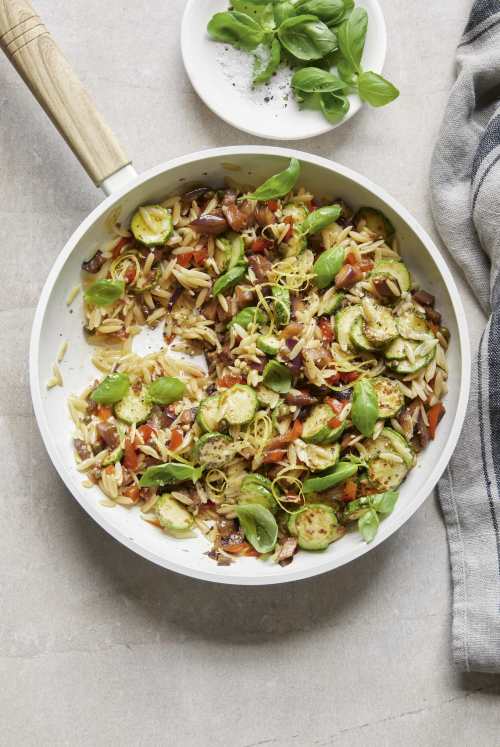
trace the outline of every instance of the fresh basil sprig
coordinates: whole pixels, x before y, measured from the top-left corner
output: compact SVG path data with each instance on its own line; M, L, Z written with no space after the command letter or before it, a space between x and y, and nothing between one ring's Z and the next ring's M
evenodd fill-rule
M379 417L379 409L377 396L374 387L368 379L364 378L356 381L353 388L353 394L351 414L351 418L354 425L365 437L371 437L376 423Z
M347 83L331 73L320 68L314 67L304 67L296 72L293 76L291 82L292 88L308 93L317 93L337 91L347 89Z
M281 46L278 39L274 37L269 52L269 57L265 65L256 57L255 59L253 85L258 85L267 82L278 69L281 59Z
M190 480L194 483L200 479L203 471L202 467L196 468L191 465L182 463L171 462L155 466L148 467L144 472L139 482L140 487L155 487L168 485L172 485Z
M364 101L375 107L383 106L391 102L399 96L399 91L395 86L378 74L369 71L361 73L358 77L357 85L360 98Z
M283 171L271 177L266 181L252 193L245 195L247 199L262 201L284 197L293 189L300 175L300 163L297 159L292 158L288 167Z
M329 25L335 25L343 20L346 8L344 0L299 0L295 5L298 12L314 15L324 22Z
M358 529L366 543L370 543L375 537L377 533L380 522L376 509L370 508L358 519Z
M361 72L361 60L364 48L368 24L368 15L364 8L359 7L354 9L349 18L338 28L337 34L339 50L355 72Z

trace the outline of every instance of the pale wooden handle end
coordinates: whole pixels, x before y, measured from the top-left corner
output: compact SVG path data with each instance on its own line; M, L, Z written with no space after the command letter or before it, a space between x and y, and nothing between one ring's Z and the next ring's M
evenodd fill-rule
M28 0L0 0L0 46L73 151L95 184L100 186L103 181L130 162L113 134L101 117L91 99Z

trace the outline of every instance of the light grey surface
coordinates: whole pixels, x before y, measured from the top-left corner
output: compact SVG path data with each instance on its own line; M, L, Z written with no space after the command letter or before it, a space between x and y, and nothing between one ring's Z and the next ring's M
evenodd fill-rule
M0 215L3 267L0 300L0 340L5 354L0 384L1 474L3 487L0 640L0 745L157 745L254 747L391 745L499 745L500 680L490 675L456 675L449 659L449 573L445 532L436 502L432 497L409 523L375 552L327 576L279 588L245 589L204 585L155 568L108 538L74 503L50 465L32 415L28 390L27 357L29 330L35 304L44 279L61 245L101 197L4 60L0 60ZM183 1L73 0L58 11L56 2L38 0L38 8L140 169L179 154L214 145L258 142L217 121L192 92L181 66L178 38ZM303 145L304 149L337 159L384 185L432 231L428 202L428 171L430 156L451 81L453 51L467 16L469 0L449 0L425 5L415 0L384 0L389 36L388 74L404 92L397 104L380 111L364 111L342 129ZM475 339L483 320L460 277Z

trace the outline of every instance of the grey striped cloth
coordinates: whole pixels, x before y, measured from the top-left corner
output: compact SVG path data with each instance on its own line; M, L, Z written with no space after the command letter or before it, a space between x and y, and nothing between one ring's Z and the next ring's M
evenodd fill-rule
M432 163L431 184L434 217L441 236L465 275L489 320L474 355L471 397L464 428L459 445L439 486L439 493L447 528L453 584L453 656L459 668L468 671L500 672L500 286L500 0L476 0L457 53L457 78L451 93Z

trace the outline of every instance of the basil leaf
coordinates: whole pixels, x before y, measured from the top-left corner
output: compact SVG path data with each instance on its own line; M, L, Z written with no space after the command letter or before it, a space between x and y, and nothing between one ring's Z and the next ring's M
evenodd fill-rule
M271 177L267 180L251 194L246 195L246 198L259 201L265 201L283 197L289 193L295 185L300 175L300 163L297 159L292 158L288 167L283 171Z
M313 265L314 279L315 284L318 288L322 289L326 288L332 284L336 275L343 265L345 257L345 248L342 246L333 246L321 253Z
M249 306L239 311L232 319L229 324L230 327L236 324L246 330L252 325L256 325L265 324L268 320L267 315L260 308L253 306Z
M345 5L344 0L300 0L296 5L297 11L304 14L310 14L316 16L329 25L334 25L338 23L343 19L345 11Z
M307 93L326 92L341 90L347 87L346 83L331 73L316 67L306 67L296 71L292 78L291 83L293 88Z
M253 84L257 85L268 82L279 66L281 59L281 46L278 39L274 38L271 45L269 56L269 58L266 65L261 70L262 63L256 56L255 60Z
M391 514L399 497L399 493L396 491L386 491L388 492L373 495L368 497L371 507L379 513L385 516Z
M337 61L337 71L341 79L348 84L353 84L355 79L356 74L348 61L342 57Z
M379 416L379 409L377 396L372 384L367 378L356 380L353 389L353 394L351 416L352 421L355 427L366 437L370 437L373 433L374 428Z
M123 399L129 390L130 382L129 378L126 374L120 373L115 373L106 377L96 389L90 394L90 399L100 404L113 404Z
M266 386L273 391L281 394L285 394L290 390L292 383L292 375L289 369L283 364L277 361L272 360L265 366L263 374L263 381Z
M231 4L233 11L238 11L247 15L255 20L262 26L267 29L271 29L275 27L275 24L272 3L268 0L232 0Z
M286 20L291 17L296 15L296 8L293 3L288 0L283 0L279 1L275 1L273 5L274 18L276 26L278 27Z
M321 109L326 119L330 122L334 124L342 120L348 111L350 106L349 100L346 96L329 93L323 93L321 96Z
M370 71L361 73L358 78L358 92L361 99L366 102L375 107L383 106L393 101L399 96L399 90L393 84L386 80L382 76Z
M344 57L355 71L361 72L361 61L366 37L368 22L368 16L365 8L357 7L346 21L344 21L337 31L338 39L338 45Z
M196 468L188 464L172 462L164 464L150 467L145 470L139 482L140 487L154 487L168 485L172 485L190 480L194 483L200 479L203 471L202 467Z
M242 504L234 506L234 509L247 540L259 553L267 553L272 551L276 545L278 530L278 525L272 513L263 506L256 504Z
M364 540L369 543L375 538L380 522L377 513L374 509L370 509L361 516L358 521L358 529Z
M342 212L342 207L336 204L329 206L324 206L310 213L300 225L300 230L303 235L313 235L321 231L336 221L340 216Z
M303 484L303 491L305 495L312 493L324 491L341 484L356 474L358 470L358 465L349 462L341 461L335 466L333 470L319 476L306 479Z
M186 387L185 383L176 377L168 376L161 376L150 384L148 390L148 394L152 402L163 405L167 405L179 400L183 397Z
M236 11L226 11L214 15L208 24L207 29L210 36L216 41L227 43L246 51L251 51L264 41L265 33L261 26L252 18L244 13Z
M85 301L96 306L107 306L116 302L119 298L123 296L125 288L125 281L100 279L93 283L87 290L84 295Z
M278 35L282 45L293 55L300 60L309 60L320 59L330 52L337 48L337 35L332 31L321 21L312 15L301 15L285 20L278 29Z

